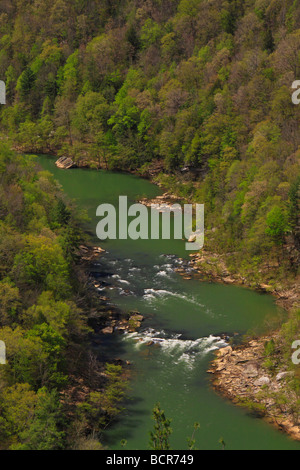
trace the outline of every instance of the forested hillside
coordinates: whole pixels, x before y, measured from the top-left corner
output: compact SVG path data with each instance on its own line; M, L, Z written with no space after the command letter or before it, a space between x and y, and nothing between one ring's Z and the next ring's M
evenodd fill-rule
M300 78L300 5L298 0L75 0L2 0L0 7L0 78L7 83L8 105L1 110L1 130L20 150L72 156L78 164L113 169L138 171L144 175L154 174L168 188L189 199L206 204L207 249L227 254L227 262L232 271L239 271L254 281L264 279L274 283L296 276L299 264L300 227L299 218L299 154L300 134L298 130L300 110L291 100L293 81Z
M0 149L0 338L6 345L6 365L0 365L0 449L39 450L97 448L102 447L95 438L108 420L119 412L118 403L122 397L126 381L119 379L122 367L113 365L105 365L94 360L90 349L88 313L95 305L84 289L83 275L78 268L77 248L81 237L78 227L78 217L65 203L60 189L49 173L37 169L34 158L19 156L1 144ZM97 316L105 315L99 308Z

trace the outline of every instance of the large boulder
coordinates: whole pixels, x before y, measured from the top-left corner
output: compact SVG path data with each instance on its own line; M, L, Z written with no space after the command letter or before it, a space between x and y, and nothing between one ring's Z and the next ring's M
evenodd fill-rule
M70 169L75 167L76 166L72 159L68 157L60 157L56 162L56 166L61 169Z

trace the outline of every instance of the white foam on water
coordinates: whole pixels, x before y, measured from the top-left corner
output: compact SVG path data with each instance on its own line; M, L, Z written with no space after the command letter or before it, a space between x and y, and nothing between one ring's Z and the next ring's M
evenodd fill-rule
M150 288L152 289L145 289L144 292L145 293L143 297L147 300L152 300L158 297L159 298L167 297L168 296L175 297L203 308L205 307L205 306L197 301L192 297L189 297L185 295L170 291L161 289L157 290Z
M158 276L166 277L170 278L170 275L174 273L174 269L172 265L170 264L166 264L161 266L159 266L157 267L158 273L155 275Z
M167 271L159 271L156 275L158 276L165 277L169 277Z
M166 264L162 265L162 268L164 268L169 271L171 272L172 271L173 273L174 268L172 264Z
M129 272L139 272L142 270L140 268L136 267L131 267L133 268L129 268Z
M212 351L219 349L228 345L225 340L212 335L194 340L188 340L182 339L181 335L179 334L168 337L164 330L159 332L152 329L148 329L143 332L128 333L124 335L124 340L130 340L135 342L135 347L139 350L142 346L149 345L150 348L157 344L163 352L172 357L173 363L176 364L185 363L189 368L193 368L194 364L198 359L202 358Z
M116 265L118 262L118 260L110 260L107 262L111 265Z
M125 290L119 287L116 289L119 295L122 296L132 296L136 297L135 296L134 292L133 292L129 290Z
M121 278L121 276L117 274L115 274L111 276L112 278L116 280L120 283L123 284L130 285L130 282Z
M152 294L146 294L143 296L144 300L152 302L152 300L155 300L155 296Z

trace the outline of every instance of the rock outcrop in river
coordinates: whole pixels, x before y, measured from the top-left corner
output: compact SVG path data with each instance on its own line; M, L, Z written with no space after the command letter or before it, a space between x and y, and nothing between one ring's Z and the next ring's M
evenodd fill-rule
M76 165L72 159L68 157L60 157L56 162L56 166L61 169L68 169L75 168L76 166Z

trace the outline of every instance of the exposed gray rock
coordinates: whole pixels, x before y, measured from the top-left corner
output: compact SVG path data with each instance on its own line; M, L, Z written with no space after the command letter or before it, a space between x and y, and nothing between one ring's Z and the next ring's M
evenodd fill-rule
M271 381L268 377L264 376L266 377L261 377L254 382L254 386L256 386L260 387L265 385L269 385Z
M282 373L278 373L276 377L276 379L278 382L282 380L288 376L289 374L290 376L289 372L280 372Z

